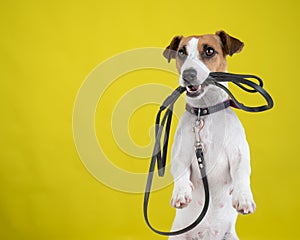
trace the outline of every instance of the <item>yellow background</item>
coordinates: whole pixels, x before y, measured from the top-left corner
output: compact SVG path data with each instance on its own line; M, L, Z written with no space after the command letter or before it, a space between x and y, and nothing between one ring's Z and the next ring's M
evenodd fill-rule
M237 231L241 239L299 239L299 233L299 149L299 53L299 1L263 1L259 0L245 1L226 1L222 0L208 1L136 1L132 0L124 1L43 1L14 1L0 1L0 88L1 104L0 199L0 239L46 239L127 239L165 239L151 232L145 225L142 214L142 194L126 193L110 189L91 176L78 157L72 135L72 111L77 92L87 75L95 66L113 55L129 49L144 47L165 47L174 35L184 35L210 33L222 29L244 41L245 45L243 52L229 60L229 71L239 73L252 73L261 76L266 81L266 87L275 100L275 109L261 114L238 113L245 127L252 152L252 186L257 206L257 212L249 217L239 216ZM167 229L171 224L174 211L168 207L171 191L169 187L155 193L151 206L151 217L156 226ZM144 137L143 128L152 123L156 109L152 107L149 118L144 122L145 111L137 112L132 120L138 131L130 125L133 136L142 144L150 140ZM142 169L147 169L148 161L144 161ZM98 123L109 119L104 116ZM113 95L105 101L113 101ZM145 71L143 76L150 82ZM120 88L120 94L127 89ZM116 157L121 155L116 151ZM162 202L160 207L158 199Z

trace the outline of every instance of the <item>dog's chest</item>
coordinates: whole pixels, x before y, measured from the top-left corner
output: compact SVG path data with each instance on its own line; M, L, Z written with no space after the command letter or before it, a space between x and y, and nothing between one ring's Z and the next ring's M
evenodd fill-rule
M226 120L224 114L218 113L215 114L210 116L203 117L204 123L203 127L200 132L200 138L203 143L204 147L204 153L206 157L209 162L216 161L219 159L224 152L226 137Z
M222 181L222 182L227 180L229 175L229 169L228 162L225 149L227 137L226 134L227 125L226 118L224 113L220 112L221 113L217 113L203 117L204 125L200 132L200 139L203 144L204 148L204 157L206 165L206 170L209 178L214 179L211 181ZM195 133L191 130L191 137L196 139Z

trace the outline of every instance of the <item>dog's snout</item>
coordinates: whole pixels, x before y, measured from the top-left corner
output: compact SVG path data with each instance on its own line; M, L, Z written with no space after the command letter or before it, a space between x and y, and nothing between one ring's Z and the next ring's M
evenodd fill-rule
M185 70L184 70L182 74L182 77L184 81L189 82L195 81L197 77L197 73L195 69L194 68L190 68Z

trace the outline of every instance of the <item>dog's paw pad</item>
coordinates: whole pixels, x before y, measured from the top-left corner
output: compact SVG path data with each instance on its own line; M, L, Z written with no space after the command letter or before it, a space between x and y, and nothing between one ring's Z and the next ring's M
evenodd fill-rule
M253 213L256 209L256 205L254 201L251 193L239 193L235 194L234 192L232 202L233 206L239 213L244 214L249 214Z
M171 206L175 208L183 208L187 206L192 200L193 183L189 182L185 184L175 184L173 193L171 201Z

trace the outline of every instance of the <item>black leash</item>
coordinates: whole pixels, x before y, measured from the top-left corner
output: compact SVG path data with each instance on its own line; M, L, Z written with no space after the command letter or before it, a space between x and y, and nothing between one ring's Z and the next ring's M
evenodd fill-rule
M174 235L178 235L188 231L192 229L199 224L204 217L208 209L209 201L209 193L208 184L206 176L205 168L200 168L205 191L205 202L204 207L199 217L192 224L185 228L177 231L170 232L166 232L160 231L154 228L150 223L148 217L148 205L152 183L156 161L158 166L158 173L160 177L164 176L167 155L169 135L171 124L172 114L173 110L173 106L175 102L178 98L187 88L180 86L165 100L160 109L157 115L156 120L155 134L156 138L153 152L150 165L149 171L144 198L144 217L147 224L153 231L161 235L169 236ZM166 122L167 122L165 129L164 142L163 148L161 153L161 146L160 142L162 135L163 129ZM199 154L199 158L198 163L204 166L204 162L203 153L198 151L195 153ZM161 121L161 114L166 108L166 112L164 116Z
M254 75L248 75L236 74L220 72L211 72L208 77L205 81L206 84L213 84L222 89L226 92L237 106L239 108L245 111L250 112L261 112L272 108L273 106L273 101L271 97L266 90L263 89L263 83L262 79ZM267 105L258 106L254 107L246 106L238 101L228 89L219 82L231 82L239 87L245 91L249 92L250 93L254 93L258 92L259 93L263 96L267 103ZM255 83L247 79L252 79L250 78L257 80L259 84Z
M151 189L155 166L156 162L158 167L158 176L164 177L167 156L169 137L174 104L179 97L186 89L185 87L179 86L162 104L156 116L155 137L156 137L154 147L150 164L144 197L144 217L147 224L153 231L161 235L170 236L182 234L192 229L198 225L206 215L209 204L209 188L206 173L203 150L201 144L195 146L196 148L195 152L203 182L205 198L204 206L198 217L193 223L186 227L177 231L167 232L157 230L150 224L148 216L148 206ZM211 84L221 88L229 95L231 99L221 104L203 109L201 108L196 110L191 109L191 113L201 116L213 113L226 108L229 106L233 106L248 112L260 112L273 108L273 101L270 95L263 88L263 82L259 77L252 75L246 75L218 72L211 72L205 82L205 84ZM263 96L268 105L264 105L255 107L246 106L238 101L228 89L218 82L231 82L247 92L254 93L258 92ZM164 128L165 130L163 142L163 148L161 148L161 139ZM256 79L258 84L249 80L249 78ZM161 115L164 110L166 111L161 121Z

